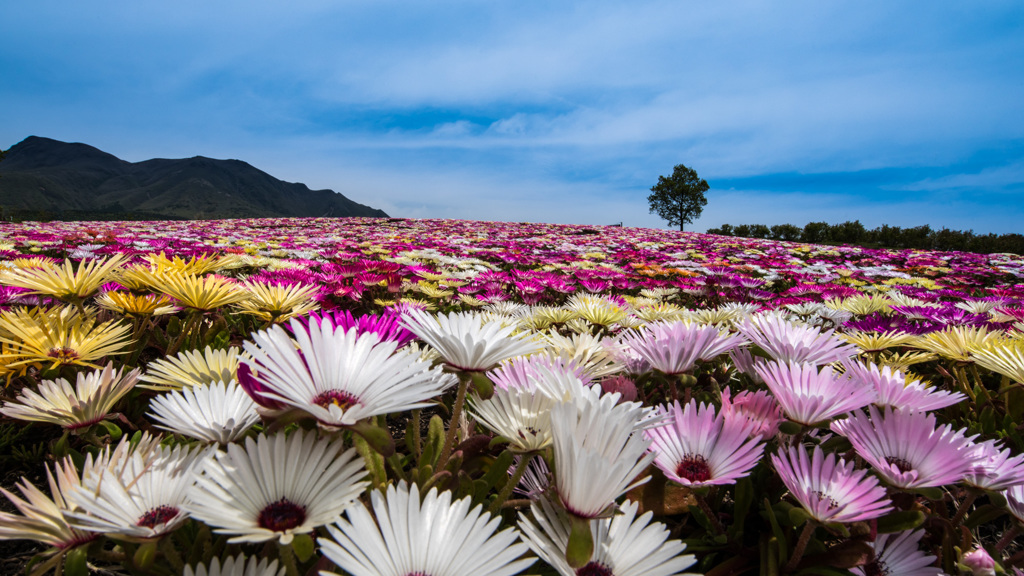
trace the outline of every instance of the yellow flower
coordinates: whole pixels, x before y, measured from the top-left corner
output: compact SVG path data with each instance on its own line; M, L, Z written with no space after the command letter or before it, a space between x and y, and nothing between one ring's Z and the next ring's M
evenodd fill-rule
M880 333L852 331L844 334L839 334L840 337L857 346L865 353L871 353L878 352L895 347L910 346L914 344L917 339L917 336L896 331L889 331Z
M178 300L184 307L205 312L214 310L226 306L242 302L250 298L250 293L240 286L226 278L215 275L200 277L191 274L177 273L168 273L157 277L155 288L159 291Z
M96 302L100 307L118 312L124 315L133 316L143 316L172 314L179 310L168 296L151 294L135 295L129 292L109 291L97 297Z
M3 284L30 289L30 293L52 296L66 302L80 302L96 293L102 285L113 278L117 268L124 258L120 253L107 260L93 260L80 262L76 270L71 260L65 260L62 265L53 265L18 269L7 272L0 279Z
M188 260L175 256L169 260L163 252L149 255L146 258L150 265L160 271L177 272L199 276L227 268L241 266L243 261L237 255L231 254L220 256L206 254L195 256Z
M250 298L236 305L241 313L256 316L267 321L281 322L296 316L304 315L320 306L314 299L317 292L317 287L312 285L297 285L283 286L257 282L255 283L245 282L244 286L249 292Z
M955 326L920 336L914 346L921 349L932 352L946 359L968 363L975 361L970 353L979 350L984 350L987 346L1000 338L999 332L990 332L984 327L975 328L963 326Z
M226 350L217 349L207 346L202 352L195 350L178 353L175 357L158 360L149 364L145 374L139 378L144 384L139 384L139 388L146 388L161 391L172 391L197 385L207 385L218 382L228 382L236 379L239 362L239 349L233 347Z
M978 365L998 373L1020 384L1024 384L1024 340L1018 339L1007 339L991 343L986 348L974 350L971 355Z
M628 312L616 304L601 297L581 294L577 294L572 297L568 303L568 307L575 311L579 316L592 324L606 327L619 322L627 317Z
M931 361L937 359L937 355L931 353L921 352L906 352L902 354L883 354L876 363L880 366L887 366L894 370L899 370L906 374L909 367L918 364Z
M859 316L864 316L872 313L879 312L887 313L891 312L890 306L893 302L884 296L857 295L844 299L837 298L831 299L825 302L826 306L835 310L843 310Z
M80 314L66 307L47 310L38 309L31 311L21 308L0 314L0 342L11 345L10 349L0 356L0 361L6 361L8 368L19 368L22 373L30 365L40 366L49 363L51 368L66 365L77 365L98 368L92 361L111 355L126 353L131 341L129 337L131 326L112 320L98 325L94 316Z

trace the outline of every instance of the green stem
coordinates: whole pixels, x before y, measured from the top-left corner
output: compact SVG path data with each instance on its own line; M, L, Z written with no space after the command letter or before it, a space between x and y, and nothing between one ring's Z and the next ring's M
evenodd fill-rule
M808 543L815 530L816 526L815 521L808 520L797 542L796 546L790 559L783 571L788 573L794 571L799 564Z
M420 457L422 447L421 432L421 419L422 409L414 409L412 412L412 421L410 425L412 426L412 446L408 448L410 449L414 458L418 461Z
M436 469L441 471L447 463L453 449L458 426L458 423L466 397L470 378L466 373L459 372L459 387L445 439L445 442Z
M724 527L715 512L711 508L706 499L703 495L694 493L695 498L700 508L709 519L714 529L715 535L721 535L725 533Z
M286 574L289 576L300 576L296 558L293 550L290 544L279 546L279 557L286 570Z
M165 537L160 542L160 548L167 560L178 573L184 569L184 562L170 537Z
M534 457L534 453L529 453L521 456L518 464L506 484L488 509L488 513L495 517L498 514L509 497L522 478L527 469L528 464Z

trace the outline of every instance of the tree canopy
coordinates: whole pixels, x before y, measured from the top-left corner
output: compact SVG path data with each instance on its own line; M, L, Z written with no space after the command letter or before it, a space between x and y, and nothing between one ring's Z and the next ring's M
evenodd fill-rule
M651 193L648 197L651 212L668 221L669 225L674 226L678 225L681 232L686 224L701 216L703 206L708 203L704 193L709 189L708 183L697 175L696 171L681 164L675 166L672 175L668 177L659 176L658 183L651 188Z

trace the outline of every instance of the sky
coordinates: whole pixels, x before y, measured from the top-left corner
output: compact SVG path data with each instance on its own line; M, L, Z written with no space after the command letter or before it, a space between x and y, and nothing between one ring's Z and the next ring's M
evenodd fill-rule
M0 148L6 149L30 135L89 144L129 161L200 156L241 159L280 179L333 190L397 217L601 224L664 228L668 223L648 211L649 188L680 163L694 169L711 185L703 213L687 230L701 231L722 225L860 221L868 227L926 225L988 233L1024 233L1024 6L1019 0L904 2L896 0L691 1L303 0L287 3L255 0L147 1L0 0Z

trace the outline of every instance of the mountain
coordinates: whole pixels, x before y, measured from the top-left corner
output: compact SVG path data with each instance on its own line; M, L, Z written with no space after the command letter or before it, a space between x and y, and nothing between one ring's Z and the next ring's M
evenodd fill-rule
M388 217L383 211L359 204L332 190L311 190L304 184L281 181L247 163L237 160L217 160L199 156L185 159L155 159L132 163L87 145L31 136L8 150L0 166L0 205L6 214L29 218L39 214L60 219L219 219L224 218L353 216Z

